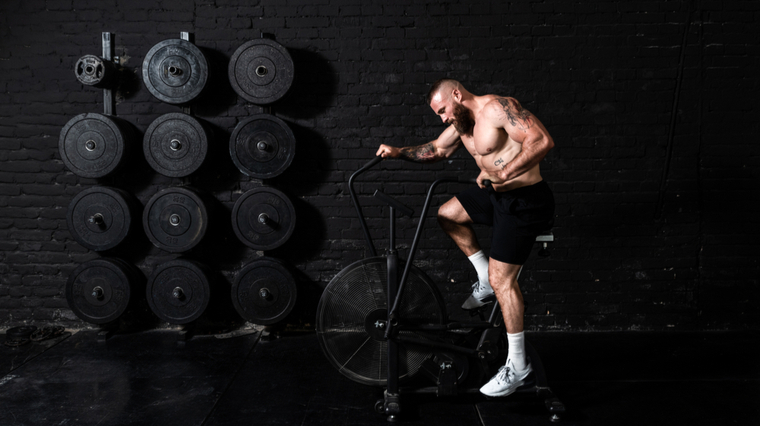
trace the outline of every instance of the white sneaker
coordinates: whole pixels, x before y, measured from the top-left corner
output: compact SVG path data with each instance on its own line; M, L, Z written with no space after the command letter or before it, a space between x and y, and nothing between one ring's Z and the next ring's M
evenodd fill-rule
M526 379L532 371L532 367L529 363L524 372L516 372L512 361L508 360L505 366L500 367L498 373L486 384L480 388L480 392L486 396L495 397L501 397L510 395L518 388L524 384Z
M482 306L491 301L495 300L494 291L488 283L481 285L481 281L476 281L472 286L473 292L463 304L462 308L466 310L474 309Z

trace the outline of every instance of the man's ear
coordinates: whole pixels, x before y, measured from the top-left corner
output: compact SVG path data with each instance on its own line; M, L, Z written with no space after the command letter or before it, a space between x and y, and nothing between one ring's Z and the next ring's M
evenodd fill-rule
M462 96L461 92L457 89L453 89L452 92L452 96L457 102L461 102Z

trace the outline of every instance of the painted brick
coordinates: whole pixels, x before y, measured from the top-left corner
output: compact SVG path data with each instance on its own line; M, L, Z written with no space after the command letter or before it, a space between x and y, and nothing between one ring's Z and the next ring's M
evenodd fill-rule
M262 184L234 171L218 173L208 170L188 179L170 179L154 173L139 157L117 176L98 180L80 178L65 169L58 152L58 133L68 119L84 111L102 112L101 92L74 81L72 65L83 53L100 53L100 30L81 23L101 22L115 32L117 47L136 83L116 111L143 132L158 115L179 109L153 99L139 80L142 57L154 43L193 30L200 46L213 50L217 59L228 58L239 45L268 31L289 48L296 62L296 83L289 95L271 109L292 124L299 140L295 163L283 176L264 184L277 186L299 201L299 217L307 226L279 253L320 289L344 266L365 254L363 236L348 198L345 179L374 155L378 144L417 145L434 139L444 128L423 100L429 83L443 76L457 77L474 92L513 95L545 124L557 145L540 166L558 201L552 257L528 260L526 327L532 330L596 330L758 327L760 319L741 298L757 288L757 256L751 244L760 232L757 211L746 203L756 193L757 123L754 116L760 44L746 38L756 26L757 2L700 1L692 25L685 51L685 65L661 218L654 217L666 152L686 11L684 1L583 2L490 2L479 0L456 4L429 2L372 4L349 0L290 0L276 4L233 0L137 0L121 4L90 0L4 1L0 13L17 27L1 26L0 81L0 292L0 323L12 318L77 324L60 295L66 275L78 264L100 256L74 243L65 223L67 204L76 193L93 185L114 185L137 195L143 204L162 187L191 184L210 191L225 206L224 219L242 192ZM447 174L476 176L476 165L464 152L445 162L429 165L387 161L358 186L375 236L386 240L387 210L367 195L378 188L419 210L429 182ZM437 226L432 211L418 261L440 281L468 281L472 275L466 260ZM241 100L227 86L195 109L218 130L218 156L225 158L228 137L240 119L262 110ZM167 255L149 246L116 252L147 267L165 261ZM212 266L232 278L246 258L260 255L239 247L235 265L221 261ZM447 305L454 315L467 290L446 285ZM398 237L407 247L417 222L400 218ZM441 188L433 210L462 187ZM490 248L489 229L478 227L484 249Z

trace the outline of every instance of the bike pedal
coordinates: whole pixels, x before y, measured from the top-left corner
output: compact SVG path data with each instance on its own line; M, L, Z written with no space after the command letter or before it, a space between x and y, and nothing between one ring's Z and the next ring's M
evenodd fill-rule
M486 310L491 308L491 303L492 305L493 301L489 301L484 305L476 308L470 309L468 310L470 317L480 317L482 321L483 320L485 319L486 311Z
M519 390L523 390L532 388L536 386L535 374L536 373L532 372L525 379L523 385L522 385L516 389Z

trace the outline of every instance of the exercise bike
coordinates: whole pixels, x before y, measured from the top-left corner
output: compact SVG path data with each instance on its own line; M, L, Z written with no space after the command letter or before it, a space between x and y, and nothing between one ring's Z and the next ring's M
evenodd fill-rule
M435 189L442 183L458 183L475 184L475 179L441 178L432 183L427 194L407 260L400 260L395 241L396 213L412 217L412 209L378 190L374 196L389 206L389 248L386 255L378 256L354 188L354 182L357 177L383 160L377 156L352 174L348 182L349 190L371 257L353 263L338 273L324 290L317 309L316 329L320 345L327 358L340 373L358 383L385 388L384 398L376 402L374 410L387 416L388 421L396 422L401 411L401 393L430 393L440 396L451 396L466 393L479 393L479 387L486 383L504 362L507 348L506 331L498 302L493 302L470 312L475 321L453 321L448 318L444 301L435 283L421 270L413 264L420 238ZM565 407L549 388L541 360L533 347L526 342L527 354L534 371L517 393L532 393L544 400L552 421L559 421ZM547 232L536 237L546 253L548 243L554 240L553 234Z

